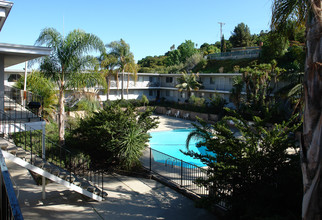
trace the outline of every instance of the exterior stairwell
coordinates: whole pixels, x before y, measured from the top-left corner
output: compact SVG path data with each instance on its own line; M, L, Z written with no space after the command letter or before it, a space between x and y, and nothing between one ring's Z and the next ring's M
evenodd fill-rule
M31 109L20 104L20 100L10 95L12 93L6 93L2 99L4 104L4 110L0 110L0 147L5 158L21 166L46 178L63 185L70 189L97 201L102 201L107 194L103 189L103 173L90 168L90 162L83 158L72 155L71 151L58 145L45 136L44 131L40 131L44 125L42 120L38 115L38 110L32 112ZM15 92L19 94L21 92Z
M97 201L102 201L104 197L108 194L92 182L83 177L76 175L73 173L59 167L27 151L22 148L18 147L2 138L0 140L0 144L2 152L5 158L29 170L47 178L55 182L63 185L72 190L82 194Z

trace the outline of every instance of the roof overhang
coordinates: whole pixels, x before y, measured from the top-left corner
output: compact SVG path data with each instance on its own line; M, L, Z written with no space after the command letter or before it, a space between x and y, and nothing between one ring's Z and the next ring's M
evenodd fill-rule
M21 63L41 57L50 55L51 51L51 48L45 47L33 46L29 46L12 44L8 44L0 43L0 56L4 56L4 66L5 68Z
M4 1L0 1L0 32L10 12L13 5L13 3L12 2Z

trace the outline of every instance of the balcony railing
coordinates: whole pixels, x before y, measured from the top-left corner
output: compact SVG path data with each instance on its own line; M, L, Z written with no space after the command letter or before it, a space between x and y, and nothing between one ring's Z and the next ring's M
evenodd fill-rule
M257 57L260 55L260 51L262 51L258 49L256 50L246 50L240 51L226 52L211 54L208 55L208 59L218 59L216 60L225 59L233 59L250 58Z

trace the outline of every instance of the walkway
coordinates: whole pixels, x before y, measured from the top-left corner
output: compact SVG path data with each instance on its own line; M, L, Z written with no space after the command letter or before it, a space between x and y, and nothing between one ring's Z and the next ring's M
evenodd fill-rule
M159 124L158 128L150 130L150 132L159 131L163 131L177 129L193 127L191 123L197 123L189 120L185 120L180 118L176 118L172 116L168 116L162 115L163 116L157 115L155 116L158 117L159 117L160 124Z

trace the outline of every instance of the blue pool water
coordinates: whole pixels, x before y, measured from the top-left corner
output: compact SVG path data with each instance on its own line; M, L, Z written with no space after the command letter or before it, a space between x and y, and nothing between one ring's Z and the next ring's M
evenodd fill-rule
M188 135L193 129L175 129L177 130L166 131L150 132L151 137L150 142L150 147L161 152L177 158L189 163L194 164L198 166L205 166L200 160L187 156L180 152L180 148L183 151L187 151L186 146L186 140ZM195 146L198 140L190 139L189 149L195 151L193 152L197 152L206 151L203 149L199 149ZM164 162L162 158L158 158L158 155L154 155L154 160L160 162Z

